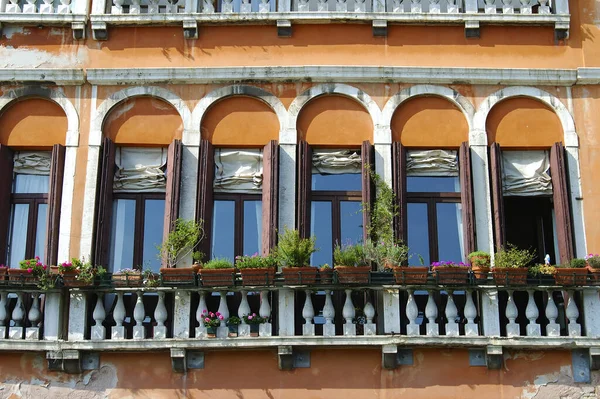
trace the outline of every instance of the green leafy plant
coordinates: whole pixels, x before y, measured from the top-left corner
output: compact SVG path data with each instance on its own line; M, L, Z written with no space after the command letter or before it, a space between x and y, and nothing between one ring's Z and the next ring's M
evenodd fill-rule
M375 201L371 204L362 202L363 212L370 212L370 222L367 228L368 235L375 243L386 242L394 242L393 225L394 217L398 216L399 212L396 197L391 187L376 173L367 165L364 172L369 174L376 190Z
M568 265L561 266L561 267L576 268L585 268L587 264L585 259L577 258L573 258Z
M542 264L540 264L529 267L528 272L530 275L536 277L542 275L554 275L556 269L554 266Z
M315 246L316 242L316 237L313 236L309 238L301 238L299 232L296 230L291 230L286 228L283 234L280 234L277 249L275 252L280 264L287 267L302 267L310 264L310 256L317 250Z
M254 313L247 315L243 316L243 319L246 324L253 325L262 324L267 322L269 318L259 316L255 313Z
M334 248L334 264L340 266L368 266L370 262L369 254L364 245L360 244L350 245L341 245L337 244Z
M590 267L596 269L596 268L600 268L600 255L596 254L588 254L585 258L585 259Z
M469 253L468 258L472 266L485 267L489 267L490 265L490 258L491 258L489 253L484 251L474 251L474 252Z
M499 250L495 255L495 268L525 268L535 259L536 255L534 250L524 249L520 249L511 244L508 244Z
M224 316L219 312L209 312L205 309L202 314L202 320L205 327L210 327L215 328L220 326L222 321L224 320Z
M160 285L160 275L152 271L147 269L142 272L143 285L147 287L156 287Z
M400 241L381 241L375 245L371 240L367 240L364 245L367 256L370 260L383 267L389 269L390 267L404 265L408 263L409 255L409 248Z
M331 271L333 270L329 264L325 263L326 264L321 265L319 268L320 271Z
M101 266L94 267L91 262L84 259L72 258L70 262L65 262L61 263L58 267L59 272L62 274L66 272L77 272L76 280L80 281L86 284L91 284L94 280L96 276L102 276L106 273L106 269Z
M233 264L227 259L221 258L216 258L207 262L203 265L203 269L209 269L207 270L216 269L224 269L233 268Z
M183 259L187 256L196 252L196 258L202 258L202 254L195 250L203 237L203 230L201 224L193 220L187 220L180 218L173 223L173 227L167 238L161 245L157 246L159 250L158 256L167 267L175 267Z
M35 277L39 277L45 274L47 269L47 265L43 264L40 260L39 256L35 256L35 258L23 260L19 262L20 268L22 270L24 270Z
M273 253L266 256L260 256L257 252L253 255L236 256L235 266L239 269L258 269L276 267L278 263L277 257Z
M235 316L230 316L227 320L226 322L227 326L236 326L240 324L241 324L242 320L239 317Z

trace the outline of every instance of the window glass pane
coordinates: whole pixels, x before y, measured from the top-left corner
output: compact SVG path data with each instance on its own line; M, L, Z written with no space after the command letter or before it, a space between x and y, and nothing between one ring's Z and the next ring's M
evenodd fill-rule
M163 236L164 220L165 200L157 199L149 199L145 201L144 229L143 246L143 267L150 269L155 272L159 271L161 264L159 257L159 251L157 247L161 245Z
M111 235L110 252L108 269L112 272L125 268L132 268L137 265L133 265L135 223L136 201L128 199L118 199L113 201L113 211L111 225Z
M20 174L16 174L13 183L13 193L48 193L49 187L49 175L36 175Z
M36 225L35 248L35 255L41 257L39 258L44 259L45 253L45 248L47 228L47 212L48 204L39 204Z
M460 182L458 176L431 177L429 176L407 176L407 192L460 192Z
M436 203L438 251L440 261L450 261L459 262L463 261L464 256L463 251L462 210L461 203Z
M234 245L235 239L234 235L235 227L235 201L215 200L214 203L213 218L211 240L211 258L226 258L233 262L234 259Z
M244 201L243 206L243 224L244 228L243 235L243 255L251 255L257 253L261 254L262 246L262 201L258 200L259 201Z
M360 201L340 201L341 237L341 244L355 244L363 241L363 225L361 203Z
M334 174L324 174L312 173L312 190L321 191L362 191L362 181L360 173Z
M29 204L14 204L11 208L11 214L9 240L8 255L7 264L12 268L19 268L19 262L25 259L29 209Z
M407 208L408 218L407 222L408 236L408 245L410 249L409 253L412 257L408 260L411 265L421 265L420 256L423 260L423 265L430 265L429 246L429 234L427 208L427 204L423 203L408 203Z
M327 263L331 266L333 266L332 230L332 204L328 201L311 201L311 235L316 237L316 246L319 250L311 256L311 265L318 266Z

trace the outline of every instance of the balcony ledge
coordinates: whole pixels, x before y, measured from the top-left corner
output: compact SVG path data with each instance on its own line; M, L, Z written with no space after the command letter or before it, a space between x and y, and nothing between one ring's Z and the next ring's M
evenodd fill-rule
M2 28L4 24L31 26L66 26L71 25L74 39L79 40L85 38L85 28L88 18L85 14L64 14L50 13L46 14L38 13L0 13L0 35L2 32Z

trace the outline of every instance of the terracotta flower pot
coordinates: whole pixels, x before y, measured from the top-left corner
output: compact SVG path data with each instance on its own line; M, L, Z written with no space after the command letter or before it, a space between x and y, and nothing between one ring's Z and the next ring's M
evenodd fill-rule
M195 284L195 272L194 268L190 267L184 268L160 268L160 272L162 275L162 279L163 283L170 284Z
M304 266L302 267L283 267L281 270L286 284L295 284L310 285L316 283L317 274L318 270L316 267L308 266Z
M32 273L28 273L27 270L20 269L14 268L10 268L6 271L8 271L8 277L9 283L14 284L33 285L37 285L38 281L38 277Z
M141 272L135 273L127 273L129 274L121 273L114 273L112 276L112 282L114 286L127 287L136 287L141 286L143 282Z
M88 282L82 281L78 279L79 273L75 270L65 271L61 273L64 286L67 287L82 287L91 286L93 283L93 281Z
M367 284L369 281L369 275L371 270L371 266L361 266L357 267L351 266L335 266L334 268L338 276L338 282L342 284Z
M466 267L433 266L432 270L438 284L463 285L468 282L468 268Z
M275 268L261 268L251 269L245 268L247 269L241 269L240 271L242 279L242 283L245 285L256 286L260 286L269 285L273 284L275 276Z
M472 263L471 267L474 277L477 282L486 282L490 271L490 267L486 267L474 265Z
M7 273L8 267L0 267L0 283L2 283L6 281L7 279Z
M527 281L527 268L494 268L492 272L493 274L494 280L497 285L525 285Z
M555 268L555 273L554 277L557 285L570 286L576 285L578 286L587 284L588 269L584 268Z
M319 272L320 280L320 284L327 285L333 284L333 273L334 273L333 269L328 269L324 270L320 270Z
M405 285L421 285L426 284L429 271L429 267L425 266L414 267L408 266L393 266L392 268L396 284Z
M199 269L198 273L201 277L201 284L204 286L230 286L234 285L235 275L235 268L226 268L224 269Z
M595 284L600 282L600 268L595 268L591 267L588 263L587 268L587 269L590 275L590 281Z

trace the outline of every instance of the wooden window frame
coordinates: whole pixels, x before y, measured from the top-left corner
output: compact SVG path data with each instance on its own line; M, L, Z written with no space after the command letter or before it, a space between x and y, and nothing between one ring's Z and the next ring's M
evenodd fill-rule
M219 201L234 201L234 257L244 255L243 251L244 235L244 201L261 201L262 206L262 194L232 193L214 193L213 200L214 202ZM211 250L210 256L213 255ZM265 242L261 242L261 248L263 243Z
M328 202L331 204L332 226L332 248L334 248L336 244L342 245L341 238L341 224L342 220L341 213L341 207L340 203L343 201L355 201L362 202L362 191L324 191L312 190L310 201L311 208L313 202Z
M45 204L48 205L48 194L34 193L29 194L11 194L11 210L13 205L20 204L28 204L28 216L26 240L25 259L31 259L38 255L41 259L45 259L47 253L39 254L35 254L36 242L36 229L38 221L39 205ZM46 243L48 233L49 233L46 226ZM12 230L13 226L8 226ZM10 239L10 233L9 235L9 241ZM10 252L10 248L7 254Z

